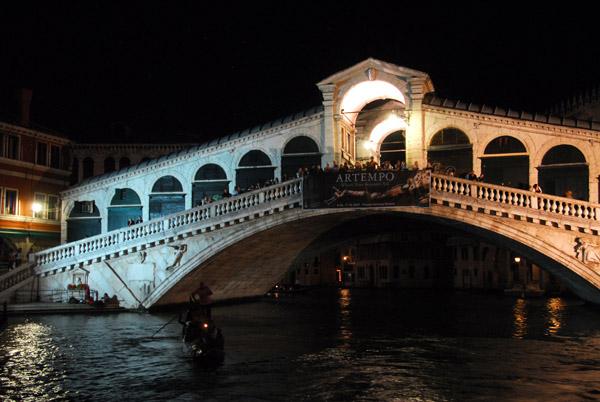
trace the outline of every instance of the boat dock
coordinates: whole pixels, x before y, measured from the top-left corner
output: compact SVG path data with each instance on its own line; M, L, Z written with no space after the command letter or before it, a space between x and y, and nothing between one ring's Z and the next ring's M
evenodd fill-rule
M56 303L46 302L30 302L28 303L21 303L7 304L7 313L9 316L14 315L47 314L58 314L81 313L90 313L94 314L101 313L111 313L129 311L122 307L95 307L91 305L85 304Z

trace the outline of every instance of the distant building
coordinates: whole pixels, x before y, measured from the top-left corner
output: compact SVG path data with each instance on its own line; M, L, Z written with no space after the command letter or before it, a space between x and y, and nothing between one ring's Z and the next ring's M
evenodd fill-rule
M23 255L60 244L61 201L60 192L68 188L70 172L69 166L70 162L69 147L72 142L63 135L48 130L31 127L29 119L29 105L32 91L23 90L18 93L20 101L19 118L18 122L0 122L0 262L6 267L8 255L11 251L21 248Z

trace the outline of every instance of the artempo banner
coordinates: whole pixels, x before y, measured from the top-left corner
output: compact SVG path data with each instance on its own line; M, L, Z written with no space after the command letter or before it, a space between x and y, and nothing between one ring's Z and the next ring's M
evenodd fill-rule
M371 208L412 206L429 207L430 203L430 192L431 172L427 170L415 171L402 171L379 170L375 171L327 172L304 176L303 181L303 209L341 208Z

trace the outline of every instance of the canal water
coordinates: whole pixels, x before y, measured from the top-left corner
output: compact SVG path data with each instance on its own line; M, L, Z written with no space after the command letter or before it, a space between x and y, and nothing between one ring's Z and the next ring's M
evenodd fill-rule
M600 399L600 312L575 299L554 298L522 300L500 296L449 292L360 289L317 289L303 294L266 297L257 302L213 307L213 316L225 335L226 356L217 367L203 367L183 355L179 336L181 328L176 319L155 335L160 328L175 316L175 312L156 314L140 313L51 315L45 316L11 317L10 325L0 336L0 400L5 401L521 401L571 401Z

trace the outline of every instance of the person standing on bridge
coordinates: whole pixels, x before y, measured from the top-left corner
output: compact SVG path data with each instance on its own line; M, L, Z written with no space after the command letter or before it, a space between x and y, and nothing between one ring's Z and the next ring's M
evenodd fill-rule
M212 293L211 289L202 282L200 282L200 286L192 293L191 298L194 303L198 303L200 306L200 310L201 314L207 318L211 318L211 301L212 303L211 297Z

